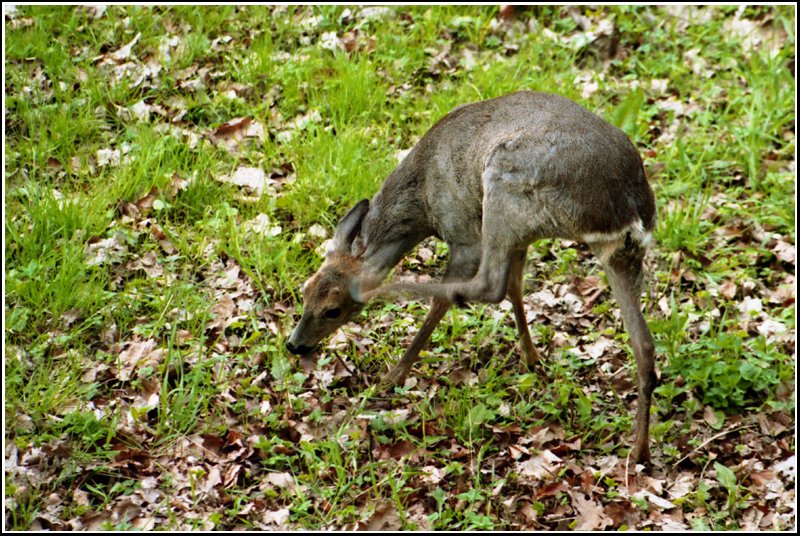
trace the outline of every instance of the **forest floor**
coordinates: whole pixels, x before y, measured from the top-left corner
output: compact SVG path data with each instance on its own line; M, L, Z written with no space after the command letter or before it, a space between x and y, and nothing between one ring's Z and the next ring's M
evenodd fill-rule
M4 524L8 529L653 529L790 529L796 525L795 338L795 7L536 7L514 11L495 7L261 7L5 6L5 119ZM531 245L524 298L535 343L547 357L544 377L521 369L509 303L450 310L403 387L381 393L372 386L409 344L428 308L424 301L376 302L326 342L313 359L295 359L283 347L301 309L299 287L318 267L335 224L357 200L372 196L400 159L436 121L458 105L528 88L563 94L627 131L642 154L657 200L659 222L647 263L645 310L657 347L659 376L651 417L652 465L639 467L628 460L636 401L634 360L604 274L584 244L549 239ZM427 280L442 274L447 246L429 239L403 261L392 278Z

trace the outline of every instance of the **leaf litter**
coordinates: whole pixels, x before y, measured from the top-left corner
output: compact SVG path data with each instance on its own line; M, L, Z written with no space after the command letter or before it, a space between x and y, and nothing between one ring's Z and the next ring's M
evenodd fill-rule
M730 419L701 406L695 415L669 416L675 420L694 421L684 443L656 446L650 475L603 451L609 446L565 436L562 426L551 421L542 426L484 426L498 448L476 463L476 445L458 437L452 424L417 422L421 401L435 399L445 380L468 386L480 380L479 374L449 359L433 365L393 401L378 401L364 413L347 417L360 400L342 395L340 389L364 389L363 381L331 356L354 345L360 358L367 354L375 337L399 332L403 347L413 334L415 317L397 311L361 326L349 326L321 350L319 365L302 379L296 393L284 388L293 373L288 364L267 363L255 393L241 388L251 370L231 358L247 344L238 325L251 321L257 331L280 333L290 305L277 301L256 318L251 314L260 294L234 258L213 258L197 272L203 289L215 299L202 324L206 340L178 337L187 373L205 359L225 356L211 377L225 386L211 403L221 419L211 430L183 436L168 444L159 443L151 425L163 400L161 369L164 380L175 381L170 355L162 340L150 337L118 341L112 333L104 342L114 361L89 365L80 378L83 383L110 385L116 399L100 393L83 406L103 418L122 415L109 446L116 454L108 464L91 462L81 467L87 479L76 479L77 487L45 495L31 529L99 530L120 525L145 530L166 526L181 529L220 529L219 512L236 507L238 518L221 526L237 528L239 522L265 529L297 529L298 496L319 513L337 508L319 492L331 477L320 472L313 478L267 465L281 456L300 455L303 443L323 440L346 429L340 444L366 458L419 471L413 483L426 496L439 487L452 497L470 490L471 480L456 477L450 464L456 462L470 478L489 473L499 491L487 504L505 509L509 527L528 530L576 528L589 531L627 527L684 530L694 527L693 497L708 495L706 507L725 508L729 497L721 481L698 476L705 460L722 460L752 494L742 502L746 529L792 527L796 462L793 443L786 441L794 420L781 412ZM587 327L618 328L620 320L611 312L590 320L585 317L608 291L601 277L588 275L573 281L545 282L525 297L530 321L545 321L555 330L554 343L581 360L597 360L596 369L612 374L623 368L618 359L624 345L604 332L593 340L586 339ZM176 177L168 191L151 190L134 202L119 202L120 223L153 238L159 249L142 252L111 228L107 237L94 237L85 244L85 263L94 266L111 265L159 280L165 273L164 255L175 254L166 222L148 218L157 200L175 198L187 185ZM324 121L320 110L308 110L281 125L265 125L250 116L237 117L208 130L183 123L182 104L163 104L164 114L145 98L119 111L125 120L151 121L195 148L201 138L236 155L252 143L261 148L274 128L277 141L285 141ZM22 485L5 502L11 509L25 498L25 487L43 489L71 459L69 444L61 438L28 445L6 444L6 478ZM733 279L722 282L718 293L734 305L744 327L755 321L755 330L768 338L786 334L793 348L794 332L770 315L774 305L787 306L794 304L793 277L776 286L758 290ZM341 16L358 22L347 32L318 32L321 20L313 15L301 20L316 45L355 54L371 52L381 37L370 35L371 25L398 16L392 8L359 8ZM601 13L569 8L563 14L576 22L572 35L557 34L545 28L542 35L582 53L595 50L605 66L625 50L614 51L615 24ZM138 32L95 60L115 81L144 89L158 87L162 65L136 56L143 52ZM242 199L278 196L293 172L241 165L215 179L243 190ZM428 52L426 75L439 81L477 67L492 55L444 43ZM354 500L359 517L348 529L396 530L406 526L395 505L387 500ZM748 21L738 11L729 28L751 48L776 42L767 23ZM219 75L212 65L192 65L177 75L179 89L196 92L217 87ZM110 470L112 481L137 481L135 488L100 505L86 482ZM630 383L617 390L612 378L580 369L586 383L627 407L635 391ZM398 273L398 277L424 278L427 267L438 262L435 245L425 243ZM412 494L405 498L404 515L424 528L435 508L431 501ZM528 29L509 8L502 8L492 34L506 41ZM278 236L286 223L262 212L241 223L254 235ZM660 80L653 88L663 95L654 106L679 118L690 113L686 103L667 93L669 86ZM796 253L790 237L779 237L767 249L779 262L794 266ZM116 167L125 164L125 146L97 150L97 166ZM601 89L604 72L597 76L585 74L576 79L585 99ZM165 64L180 52L180 38L174 35L163 39L158 49ZM708 10L693 7L671 12L681 24L697 24ZM707 76L710 68L698 53L686 52L694 73ZM478 351L459 339L453 342L465 363L476 359ZM4 6L4 13L15 32L29 24ZM685 457L675 467L664 463L668 447ZM222 52L236 43L219 36L211 47ZM320 226L307 229L310 236L324 240L328 232ZM392 436L392 427L405 427L413 440ZM254 417L277 415L281 426L268 425ZM533 259L533 272L547 274L545 261ZM665 315L672 308L664 296L657 302ZM194 318L196 312L174 311L174 318ZM220 90L246 95L249 89L228 87ZM692 276L690 268L681 267L680 281ZM94 8L93 17L104 18L106 9ZM665 143L677 134L675 129L659 140ZM422 449L414 440L429 437ZM375 432L388 425L387 437ZM503 50L513 54L515 42Z

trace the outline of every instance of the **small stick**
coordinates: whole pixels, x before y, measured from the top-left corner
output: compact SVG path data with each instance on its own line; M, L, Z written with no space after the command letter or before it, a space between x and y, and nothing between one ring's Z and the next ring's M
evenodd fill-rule
M352 376L356 376L359 380L363 380L362 376L361 371L356 363L354 361L355 372L347 366L343 359L340 356L338 351L334 351L334 356L348 373Z
M713 436L707 440L702 443L686 455L673 464L673 468L689 457L692 454L698 451L704 447L704 446L718 438L731 433L741 430L754 428L756 426L751 424L752 425L745 425L725 431L719 433Z

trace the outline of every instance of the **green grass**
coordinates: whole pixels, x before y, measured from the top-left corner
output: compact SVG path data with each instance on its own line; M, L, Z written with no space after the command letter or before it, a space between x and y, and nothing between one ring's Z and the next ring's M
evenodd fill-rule
M559 6L537 6L522 12L506 34L495 6L401 6L388 16L362 20L359 7L111 7L97 20L84 7L26 6L6 22L5 252L5 440L17 450L17 468L6 472L6 526L13 529L68 528L259 528L283 525L310 530L363 528L522 529L576 528L580 516L572 494L541 495L552 483L635 512L610 528L658 528L654 505L621 497L622 475L598 469L606 456L626 457L631 438L635 367L627 338L607 289L583 317L570 312L566 294L577 294L575 279L603 274L584 246L549 240L531 246L526 289L551 292L558 303L538 308L529 298L535 344L547 354L546 379L519 369L512 313L479 304L449 312L424 350L409 387L381 394L369 387L407 347L428 307L418 302L372 304L327 347L314 370L287 354L283 346L299 310L300 285L321 263L316 223L329 234L356 201L373 196L398 160L434 123L458 105L527 88L563 94L625 129L642 153L657 197L658 220L644 303L658 349L661 383L654 398L652 440L656 477L672 482L685 470L698 476L689 494L676 502L689 528L748 528L755 511L773 511L770 529L795 523L785 500L765 497L750 475L757 459L767 469L794 452L795 333L794 264L778 257L777 246L796 243L795 218L795 11L789 7L715 8L709 21L696 25L657 8L618 6L579 11L594 24L610 18L619 30L618 55L609 59L597 45L585 44L575 17ZM229 152L211 138L220 125L245 116L264 127L264 137ZM217 179L243 166L262 168L273 182L259 198ZM550 449L569 462L540 480L521 475L518 464ZM766 37L753 49L728 25L735 17L784 34L777 47ZM441 273L447 247L429 241L431 260L413 254L400 266L404 271ZM326 33L352 34L359 48L352 52L318 46ZM598 359L582 355L579 347L604 338L614 342ZM152 350L124 376L123 357L148 343ZM119 165L100 165L97 152L112 149L123 153ZM117 239L107 257L90 262L97 243ZM251 229L258 216L280 231L260 235ZM139 35L128 59L110 58ZM760 425L759 417L785 424L773 434ZM141 101L151 108L147 120L130 111ZM598 86L586 94L578 76L589 76ZM597 482L580 492L584 468ZM530 439L546 427L552 432L545 441Z

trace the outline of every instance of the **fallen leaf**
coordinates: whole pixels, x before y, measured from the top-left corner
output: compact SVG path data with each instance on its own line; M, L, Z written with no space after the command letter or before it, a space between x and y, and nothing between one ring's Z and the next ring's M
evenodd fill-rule
M613 522L604 514L602 506L587 497L582 493L573 491L570 495L572 499L572 504L578 516L578 522L574 530L583 531L588 531L601 530L609 525Z
M763 309L763 305L760 299L756 297L745 297L739 304L737 307L740 312L744 315L752 316L756 314L761 313Z
M96 154L97 164L102 167L105 166L114 167L119 166L121 157L121 151L118 149L113 150L111 149L99 149Z
M796 478L796 456L792 454L792 456L780 462L773 465L771 469L786 477Z
M162 360L168 351L162 348L156 348L156 341L153 339L148 339L144 341L128 343L127 347L119 354L117 362L118 368L117 376L120 381L128 381L131 377L134 370L140 367L149 366L156 367Z
M545 477L552 478L557 474L559 467L563 464L563 460L548 450L544 450L542 453L525 461L516 463L517 471L520 475L531 477L537 480L545 479Z
M724 297L729 300L733 300L735 298L737 291L737 286L734 282L730 280L726 280L719 288L720 293Z
M710 406L706 406L704 409L703 419L710 427L716 430L721 429L723 425L725 420L724 413L716 410Z
M662 498L647 490L642 489L633 494L633 497L645 500L651 505L661 509L666 510L676 508L676 505L667 500Z
M136 258L125 265L125 269L131 271L143 270L148 277L155 278L161 277L164 273L163 266L159 263L155 251L149 251L141 257Z
M245 229L255 234L265 236L278 236L282 231L282 227L279 225L271 225L269 217L267 214L258 214L255 218L244 223Z
M794 245L780 239L772 249L772 251L780 261L794 265L796 264L796 251Z
M219 181L243 187L248 191L260 197L267 184L267 175L261 168L249 167L240 167L231 175L225 175L218 177Z
M369 531L399 531L402 527L402 523L395 507L390 502L382 501L376 507L372 515L365 521L360 521L356 530Z
M597 359L604 355L608 350L614 346L613 340L607 338L599 337L595 342L577 347L572 349L571 352L581 359Z
M239 131L247 128L252 122L252 117L239 117L222 124L215 130L214 135L219 136L228 136Z
M133 46L138 42L141 37L141 33L137 33L133 40L119 49L115 52L109 55L110 58L116 61L123 61L128 59L131 55Z
M267 525L274 525L281 526L285 524L289 520L290 516L290 512L289 508L284 508L274 511L267 511L262 514L261 518L261 522Z
M118 233L113 236L105 239L99 239L95 241L90 241L85 248L86 263L91 266L120 262L127 253L127 247Z
M682 473L672 480L667 489L669 495L674 499L679 499L691 493L696 483L696 476L689 473Z
M294 478L289 472L282 472L280 473L269 473L262 479L262 483L281 489L287 489L291 492L297 486Z
M565 492L570 489L569 485L563 481L548 483L536 492L536 498L539 499L559 495L557 494Z

